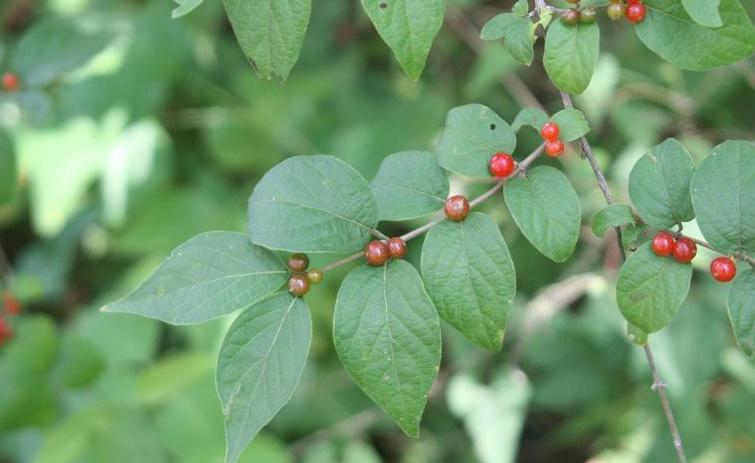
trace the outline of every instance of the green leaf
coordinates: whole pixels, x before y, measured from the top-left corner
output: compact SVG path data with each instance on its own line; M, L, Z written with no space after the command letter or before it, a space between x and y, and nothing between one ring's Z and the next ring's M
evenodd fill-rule
M4 130L0 130L0 205L8 204L14 200L17 188L17 167L15 150L11 139Z
M242 50L260 78L284 82L298 59L310 18L311 8L311 0L223 0L227 14Z
M707 241L720 252L728 254L740 251L755 252L755 144L747 141L727 141L714 148L710 156L703 161L691 181L692 200L700 229Z
M647 227L645 224L638 224L629 224L624 227L622 231L622 245L625 249L634 250L638 247L638 243L641 236Z
M533 25L529 18L512 13L503 13L494 17L483 26L480 37L484 40L494 40L504 38L504 44L513 58L521 64L530 65L534 56L533 46L534 42Z
M718 11L721 1L722 0L682 0L682 3L687 13L694 21L703 26L711 28L721 27L724 24Z
M304 300L285 292L253 307L239 316L231 326L223 342L219 353L216 380L225 418L226 438L226 463L235 463L240 455L254 437L278 412L291 398L305 366L312 335L312 325L309 310Z
M9 68L20 75L24 85L39 86L48 84L64 74L72 71L85 65L93 57L108 45L110 36L102 32L96 32L71 20L57 19L46 19L34 23L33 27L23 34L22 38L14 49Z
M562 262L568 259L574 251L579 235L581 219L581 208L579 199L568 179L561 171L549 166L541 166L528 170L526 177L515 177L506 182L504 188L505 201L514 220L526 238L545 256L556 262Z
M179 18L188 14L198 7L202 4L204 0L174 0L179 6L173 9L171 13L171 18L175 19Z
M423 70L432 44L443 22L446 4L446 0L362 0L362 5L381 37L393 52L404 70L412 79L418 80Z
M365 393L393 418L405 433L413 437L419 436L419 424L427 399L427 393L438 373L441 353L440 325L438 315L429 298L415 269L403 260L391 260L386 265L378 267L363 265L350 272L344 280L338 294L334 316L334 341L337 352L348 373Z
M692 20L685 10L685 6L679 0L645 0L648 16L636 26L637 34L646 46L665 60L683 69L698 71L703 71L727 65L747 58L752 54L755 47L755 29L747 13L737 0L721 0L719 11L724 26L716 28L708 28Z
M107 312L129 312L175 324L194 324L222 316L246 307L268 296L285 284L289 273L284 264L274 253L251 243L245 234L234 232L209 232L197 236L177 247L155 272L140 286L125 298L107 305L101 309Z
M470 104L454 108L448 113L444 130L436 152L441 166L450 171L463 175L479 177L490 177L488 164L491 156L497 152L503 152L512 153L516 147L516 138L510 125L488 107L478 104Z
M647 344L648 338L648 333L647 333L638 327L628 322L626 324L626 331L627 335L632 342L636 344L641 346Z
M423 244L421 262L422 275L428 291L441 317L474 343L491 350L501 349L508 316L516 291L516 278L514 266L507 246L498 227L489 216L481 213L472 213L462 222L443 221L430 229Z
M746 354L751 357L755 354L755 269L748 269L738 275L732 284L728 301L728 308L729 316L737 343Z
M376 199L380 220L405 220L417 218L441 210L449 192L449 181L446 173L438 163L433 153L420 151L406 151L393 154L385 158L381 164L378 172L370 185Z
M599 55L600 32L597 23L587 24L566 25L559 21L554 21L549 27L545 40L545 49L543 59L544 66L549 77L558 88L566 92L576 94L582 93L587 87L592 77Z
M626 205L617 203L606 207L594 215L592 222L592 229L594 234L598 237L603 237L607 229L627 224L631 224L634 223L634 217L632 209Z
M689 221L695 217L690 196L690 180L695 170L691 157L683 145L674 139L668 139L654 147L650 151L637 161L629 176L629 195L643 221L657 228L664 229L668 228L675 224Z
M527 16L529 12L529 4L528 0L518 0L512 7L512 13L521 16Z
M686 297L689 290L693 270L691 265L678 262L672 258L656 256L651 249L651 243L646 243L627 259L621 269L617 285L617 302L621 312L626 320L648 334L662 329L671 321Z
M560 129L560 133L559 137L562 141L567 142L575 140L587 134L590 130L589 125L583 113L577 109L571 108L567 108L556 113L551 119L551 121L557 123Z
M519 132L522 127L529 126L536 130L539 133L541 129L549 120L549 116L542 110L534 108L525 108L518 113L512 124L512 128L515 132Z
M347 164L332 156L324 155L292 157L282 162L266 173L256 186L249 200L248 217L248 229L252 242L271 249L314 253L321 252L348 253L361 249L369 238L372 230L378 223L377 203L367 182L359 173Z

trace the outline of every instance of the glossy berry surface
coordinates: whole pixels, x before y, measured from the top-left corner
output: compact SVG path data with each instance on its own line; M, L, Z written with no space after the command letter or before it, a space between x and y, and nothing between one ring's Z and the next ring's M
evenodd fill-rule
M579 12L579 18L580 22L588 24L594 23L597 18L597 11L592 7L584 7Z
M6 320L0 317L0 348L8 341L12 338L13 334L12 329Z
M310 283L316 285L322 282L322 281L324 277L323 272L319 269L312 269L306 273L308 279Z
M489 162L489 171L494 177L501 178L507 177L513 173L516 167L516 163L513 157L507 153L496 153L491 158Z
M673 256L676 261L683 263L688 263L693 260L697 253L697 246L695 242L687 238L682 237L677 241L673 252Z
M15 91L19 89L20 85L20 79L15 73L7 72L2 75L2 85L4 90L9 91Z
M643 3L639 2L630 2L626 9L625 13L628 20L633 23L636 24L643 21L645 17L646 13L646 8Z
M541 136L544 140L549 141L553 141L557 140L560 134L560 129L557 124L552 122L547 122L541 129Z
M659 256L668 256L672 254L674 250L676 245L676 241L671 233L667 232L660 232L655 235L652 241L652 245L651 246L654 253Z
M406 254L406 242L402 239L398 237L393 237L388 240L386 244L391 258L403 258Z
M579 20L579 12L575 9L568 9L561 14L561 20L563 24L570 25L576 25Z
M297 273L290 276L288 283L289 292L295 296L300 297L304 295L309 291L310 285L310 281L306 274Z
M710 265L710 273L714 279L720 282L730 282L736 275L736 263L730 257L720 257L713 260Z
M626 10L626 6L622 3L614 3L609 5L607 9L607 14L610 19L615 21L621 19L625 14Z
M300 253L296 253L289 256L287 264L289 269L295 272L302 272L306 270L309 265L309 258L304 254Z
M383 242L376 240L369 242L365 248L364 254L366 260L369 265L378 266L383 265L388 260L390 256L388 248Z
M564 143L558 139L554 141L550 141L546 143L545 148L546 153L550 158L555 158L563 154L564 150Z
M444 206L444 210L446 217L450 220L459 222L464 220L468 215L470 208L469 202L466 197L460 195L456 195L447 199L447 200Z

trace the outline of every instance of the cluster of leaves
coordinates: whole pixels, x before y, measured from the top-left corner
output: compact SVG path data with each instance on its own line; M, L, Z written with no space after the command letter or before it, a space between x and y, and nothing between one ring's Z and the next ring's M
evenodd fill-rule
M371 184L346 163L328 155L295 156L272 168L254 188L248 207L248 235L231 232L210 232L198 236L179 246L145 283L127 297L104 307L105 311L135 313L175 324L200 323L244 308L228 332L219 353L217 384L226 417L228 461L236 461L250 440L290 400L304 367L311 338L311 320L306 302L282 290L290 273L275 251L347 254L363 249L380 221L414 219L440 210L450 190L446 171L469 176L487 177L487 161L493 153L516 151L516 130L488 107L472 104L450 110L436 153L412 151L387 156ZM500 350L516 287L515 271L508 247L495 223L486 214L474 213L462 222L443 221L430 229L422 248L421 275L410 264L397 259L377 268L362 263L345 277L338 294L333 323L334 343L341 360L354 381L411 436L417 436L427 394L439 370L441 351L439 315L474 343L489 349ZM565 175L553 167L539 166L505 182L503 190L509 211L524 235L542 254L560 263L572 254L578 240L581 218L579 198ZM539 111L524 110L514 123L517 130L528 124L538 130L548 120L560 124L564 141L574 140L588 132L587 122L581 112L569 108L550 117Z

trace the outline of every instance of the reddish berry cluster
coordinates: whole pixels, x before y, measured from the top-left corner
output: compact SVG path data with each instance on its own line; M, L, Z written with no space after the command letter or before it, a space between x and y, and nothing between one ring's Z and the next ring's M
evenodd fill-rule
M567 25L574 25L580 22L587 24L594 23L597 18L597 11L592 7L584 7L578 9L574 8L565 10L561 16L561 21ZM578 3L578 1L569 1L572 3Z
M676 240L671 233L664 231L656 234L652 241L652 249L655 254L659 256L667 256L671 255L676 260L683 263L687 263L692 261L696 255L697 251L697 246L695 242L689 238L683 237ZM710 266L710 272L714 279L721 282L727 282L732 280L736 274L736 264L730 257L720 257L713 260Z
M289 278L288 285L289 291L294 295L300 297L308 292L311 284L319 284L323 279L323 272L318 269L314 269L307 271L309 264L309 258L304 254L300 253L296 253L289 256L287 264L292 273Z
M540 132L543 139L546 142L545 147L545 151L548 156L552 158L559 157L564 151L564 143L559 139L560 129L556 123L552 122L548 122L542 127Z
M6 91L10 92L17 91L20 87L20 80L17 74L10 72L5 72L2 76L2 88Z
M13 330L6 316L14 316L19 315L22 309L20 302L15 298L11 292L6 290L3 294L3 309L0 313L0 347L7 343L13 336Z
M374 240L368 243L364 251L365 258L368 264L374 266L380 266L386 263L389 258L393 258L397 259L405 256L407 250L405 241L399 237L393 237L384 242L385 241Z
M511 175L516 170L516 162L511 154L501 152L497 152L489 159L489 171L494 177L501 178L505 178Z

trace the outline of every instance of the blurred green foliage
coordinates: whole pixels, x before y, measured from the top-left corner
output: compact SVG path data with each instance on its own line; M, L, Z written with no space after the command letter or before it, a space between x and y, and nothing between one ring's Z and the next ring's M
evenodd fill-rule
M173 247L199 232L218 229L244 231L246 202L252 186L269 167L294 154L330 153L352 164L369 180L384 157L399 150L432 150L449 107L472 102L485 103L511 122L525 97L513 82L524 82L550 111L561 104L536 60L531 68L519 67L500 45L487 45L476 55L463 37L477 37L477 27L512 2L453 1L422 80L415 84L405 76L354 1L316 2L301 58L285 86L257 80L235 41L219 2L205 2L190 14L173 21L170 2L157 0L9 0L1 4L0 71L15 71L21 76L21 91L0 94L0 125L16 157L18 181L7 195L11 166L0 158L0 243L14 269L10 289L23 301L25 312L13 320L15 339L0 350L0 463L221 462L224 450L222 415L213 380L215 354L229 318L194 327L170 327L139 317L98 313L98 307L125 294L152 271ZM405 439L353 384L335 358L331 336L331 317L340 269L308 296L313 312L314 332L312 357L293 400L244 454L243 462L509 462L668 462L674 451L641 351L629 343L611 293L615 260L589 232L589 219L604 205L589 168L572 150L560 164L581 196L585 232L573 258L557 266L538 254L517 231L499 203L484 206L501 225L516 263L520 293L502 354L483 353L448 327L441 376L432 392L419 441ZM602 24L602 57L590 87L576 100L594 127L590 136L616 192L625 200L627 175L635 160L667 135L679 138L699 162L715 144L727 138L755 139L755 64L751 61L701 74L680 71L648 52L624 23ZM725 290L702 276L671 326L651 339L693 462L755 462L755 366L735 349L725 312ZM527 154L538 142L534 132L521 136L517 155ZM484 186L452 180L452 191L480 191ZM409 260L417 265L420 244L411 244ZM410 223L385 228L398 234Z

